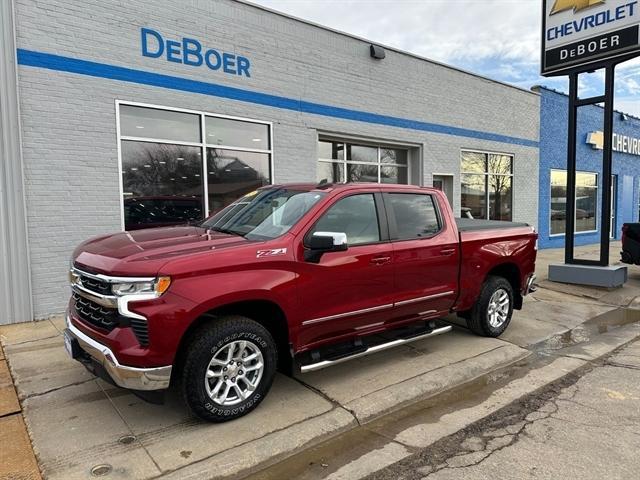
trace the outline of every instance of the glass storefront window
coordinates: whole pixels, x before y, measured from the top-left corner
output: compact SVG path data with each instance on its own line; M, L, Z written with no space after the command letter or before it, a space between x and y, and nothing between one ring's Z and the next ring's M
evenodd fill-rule
M348 182L369 182L378 183L378 165L371 165L353 164L347 163L347 176Z
M171 141L199 143L201 139L200 132L200 116L195 114L127 105L120 105L120 131L122 136L154 139Z
M466 218L474 218L483 219L487 218L487 201L485 176L477 174L461 174L461 204L462 206L461 217Z
M383 146L380 150L381 163L395 164L400 165L407 165L408 150L404 149L400 149L384 148Z
M319 159L330 160L344 160L344 144L338 142L324 141L319 141L318 145L319 155Z
M576 172L575 224L575 232L589 232L597 230L597 193L598 185L597 174L586 172ZM550 222L550 235L557 235L566 233L566 212L567 190L567 171L551 170L551 177Z
M461 151L461 184L462 188L461 205L461 217L508 221L512 220L513 200L513 155L477 152L473 151Z
M340 163L334 162L324 162L322 161L318 163L317 172L317 176L319 180L326 179L327 182L332 183L343 183L345 178L344 171L344 165Z
M318 154L317 181L325 180L330 183L353 182L365 182L403 184L409 183L408 163L409 149L348 144L340 141L318 140Z
M507 175L488 175L489 187L489 201L490 215L491 219L498 220L510 221L512 217L512 177Z
M206 134L205 143L209 145L217 145L266 150L270 148L269 141L269 129L268 125L208 116L205 118Z
M408 176L407 168L391 166L382 165L380 169L380 182L390 184L408 184Z
M461 171L464 173L479 173L484 174L487 170L487 155L483 153L467 151L462 151L462 158Z
M357 162L378 163L378 148L374 147L358 145L353 145L347 144L347 162Z
M209 205L209 213L216 213L245 194L270 183L270 163L268 154L207 148L207 174Z
M206 113L173 111L168 109L119 104L123 194L124 224L126 230L187 223L201 220L256 189L272 182L270 126L266 123L215 117ZM225 148L212 148L210 144L224 143ZM206 135L201 134L201 126L204 120Z
M200 148L196 147L133 141L122 141L122 168L125 229L130 230L183 223L203 219L203 198L202 165Z

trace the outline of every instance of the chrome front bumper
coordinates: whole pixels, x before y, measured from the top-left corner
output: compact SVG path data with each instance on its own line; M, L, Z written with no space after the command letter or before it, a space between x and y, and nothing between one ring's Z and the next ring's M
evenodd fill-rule
M106 346L98 342L85 334L72 324L68 315L66 316L66 326L69 332L78 342L80 348L105 369L106 372L117 385L127 389L148 391L151 390L160 390L168 388L170 382L172 367L171 365L167 366L150 368L140 368L121 365L111 350Z

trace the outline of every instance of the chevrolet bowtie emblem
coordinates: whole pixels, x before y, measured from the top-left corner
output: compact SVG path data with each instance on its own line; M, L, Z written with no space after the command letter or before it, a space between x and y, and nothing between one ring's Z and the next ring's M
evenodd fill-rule
M550 14L551 15L571 9L573 9L574 13L597 5L605 3L606 0L556 0Z
M599 150L603 150L604 144L604 133L601 131L596 131L594 132L590 132L587 137L587 144L590 144L594 149Z

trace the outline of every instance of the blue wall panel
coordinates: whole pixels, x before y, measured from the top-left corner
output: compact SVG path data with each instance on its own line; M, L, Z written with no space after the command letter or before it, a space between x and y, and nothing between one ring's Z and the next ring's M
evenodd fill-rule
M568 96L545 88L540 88L541 99L540 136L539 227L540 238L539 243L540 248L564 247L564 235L550 236L550 173L552 169L566 170L568 115ZM602 192L602 151L594 149L587 141L587 137L590 132L603 130L603 108L596 106L587 106L579 108L577 135L577 168L581 171L594 172L598 174L598 209L596 213L598 228L598 233L575 233L575 245L581 245L599 243L600 237L599 231L602 205L600 199ZM638 196L640 173L640 156L614 151L613 160L613 174L617 176L617 210L615 230L615 237L619 239L622 222L638 222ZM628 116L626 120L622 120L619 113L615 113L614 122L614 133L640 139L640 119Z

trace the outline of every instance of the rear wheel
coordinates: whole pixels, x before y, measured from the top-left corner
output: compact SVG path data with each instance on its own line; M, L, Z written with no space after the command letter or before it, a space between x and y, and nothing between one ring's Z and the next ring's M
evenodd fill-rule
M219 422L231 420L247 414L261 402L269 391L275 375L277 362L277 351L275 342L269 332L260 324L245 317L237 316L227 316L214 321L201 329L187 349L182 376L182 388L185 401L194 414L208 421Z
M511 320L513 309L513 302L514 298L513 289L509 281L501 277L493 276L489 276L483 285L481 292L474 306L469 312L467 319L466 317L468 327L477 335L492 337L497 337L505 331Z

